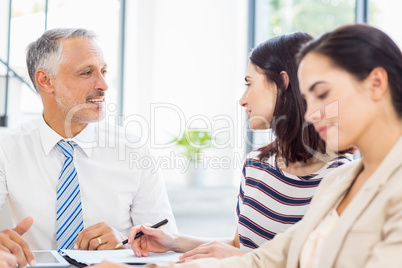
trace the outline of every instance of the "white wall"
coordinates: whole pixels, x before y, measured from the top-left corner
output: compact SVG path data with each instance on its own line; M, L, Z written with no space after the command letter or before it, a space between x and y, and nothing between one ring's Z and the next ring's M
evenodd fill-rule
M126 45L125 114L130 115L140 115L148 125L149 132L144 131L144 123L141 133L144 138L149 138L153 154L160 160L178 152L174 147L160 148L181 133L188 123L194 120L192 126L204 128L210 123L211 130L225 132L218 135L220 144L229 143L225 148L208 150L204 153L218 161L227 157L232 160L236 157L242 159L244 150L242 131L244 124L244 114L237 104L244 89L244 77L247 60L247 0L241 0L147 0L145 1L128 1ZM207 168L207 185L238 185L238 179L234 178L240 175L241 160L239 165L220 168ZM162 168L168 184L181 184L183 179L178 166L174 164ZM135 118L128 118L129 127L140 129L139 116ZM152 114L151 105L166 103Z

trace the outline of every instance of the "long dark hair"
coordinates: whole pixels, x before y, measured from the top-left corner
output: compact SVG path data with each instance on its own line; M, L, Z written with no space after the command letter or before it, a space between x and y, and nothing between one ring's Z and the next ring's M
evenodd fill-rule
M297 57L299 62L310 52L321 54L328 57L335 65L347 71L357 79L361 81L365 79L375 67L383 67L387 72L393 106L399 118L402 119L402 53L400 49L390 37L380 30L368 25L360 24L341 26L333 31L325 34L304 46Z
M285 162L287 164L300 161L305 162L312 157L311 150L320 152L321 153L325 152L325 143L315 131L313 126L306 123L304 117L306 110L306 104L300 92L297 76L297 70L296 55L303 44L313 39L313 37L306 33L296 32L271 38L254 48L250 56L250 61L264 71L268 81L275 82L277 89L276 105L275 107L271 124L273 133L275 134L276 138L272 143L260 149L259 159L262 160L276 154L280 154ZM285 82L280 73L285 70L289 77L289 83L287 88L285 88Z

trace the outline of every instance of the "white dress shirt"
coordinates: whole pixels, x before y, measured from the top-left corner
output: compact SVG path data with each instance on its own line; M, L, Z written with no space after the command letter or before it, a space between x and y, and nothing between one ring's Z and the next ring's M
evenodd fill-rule
M144 146L136 146L139 138L120 127L109 125L102 122L91 123L72 140L78 144L74 151L74 163L76 168L80 186L84 225L84 229L100 222L105 222L127 236L132 226L145 223L154 224L166 218L170 221L164 228L171 232L178 232L169 202L164 182L152 163L148 148ZM31 216L35 219L33 225L23 237L33 249L56 249L56 191L57 183L65 156L57 148L57 142L64 139L48 126L42 117L22 125L18 130L11 130L0 136L0 210L8 197L15 225L27 216Z

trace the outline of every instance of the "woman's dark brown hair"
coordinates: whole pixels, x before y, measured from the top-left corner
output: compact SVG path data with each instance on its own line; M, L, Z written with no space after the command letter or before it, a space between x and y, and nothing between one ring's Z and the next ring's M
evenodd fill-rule
M276 83L277 91L276 103L271 124L272 130L276 137L272 143L262 148L259 156L260 160L268 158L275 154L281 155L286 164L293 163L298 161L305 162L314 155L309 152L314 151L325 152L325 143L315 131L313 126L306 123L304 117L306 110L306 104L300 92L297 76L297 70L296 55L303 44L313 39L309 34L297 32L272 38L262 43L252 50L250 57L250 61L261 69L265 74L268 80ZM287 88L285 88L285 83L281 75L281 71L285 71L289 77L289 83Z
M299 62L309 53L312 52L326 56L331 60L333 64L347 71L360 81L364 80L371 72L375 67L383 67L387 72L393 106L399 118L402 118L402 53L400 49L390 37L380 30L368 25L360 24L341 26L333 31L323 35L318 39L308 43L300 52L297 57Z

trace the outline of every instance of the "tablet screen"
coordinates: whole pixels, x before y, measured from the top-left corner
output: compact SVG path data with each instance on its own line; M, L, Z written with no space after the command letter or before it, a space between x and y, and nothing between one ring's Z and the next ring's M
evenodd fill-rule
M60 267L58 268L67 267L71 265L56 251L54 250L35 250L33 251L32 251L35 257L36 263L37 264L33 267L40 268L45 268ZM28 264L27 267L31 267Z

